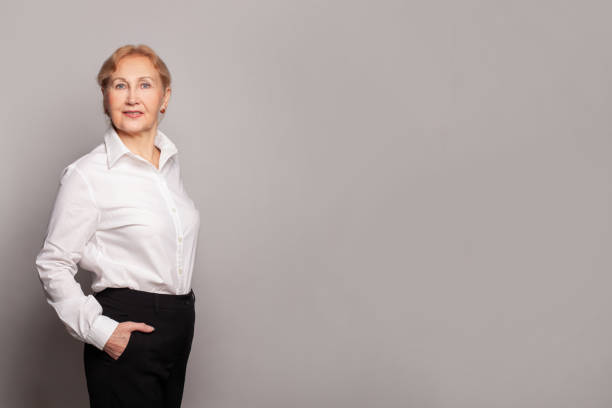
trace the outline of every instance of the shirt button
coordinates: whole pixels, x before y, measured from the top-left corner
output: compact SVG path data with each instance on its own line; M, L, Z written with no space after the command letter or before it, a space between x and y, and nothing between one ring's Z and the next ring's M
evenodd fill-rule
M178 271L179 274L181 274L183 269L181 268L179 268Z
M182 237L178 237L178 242L182 242Z
M176 208L172 208L172 212L176 212Z

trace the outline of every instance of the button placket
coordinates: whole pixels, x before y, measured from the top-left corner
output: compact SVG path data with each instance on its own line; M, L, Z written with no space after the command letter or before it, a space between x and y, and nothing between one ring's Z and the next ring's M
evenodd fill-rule
M164 177L158 174L157 179L158 185L167 204L174 224L177 240L177 248L176 257L177 273L182 277L183 267L182 263L183 255L183 244L182 227L176 205L173 200Z

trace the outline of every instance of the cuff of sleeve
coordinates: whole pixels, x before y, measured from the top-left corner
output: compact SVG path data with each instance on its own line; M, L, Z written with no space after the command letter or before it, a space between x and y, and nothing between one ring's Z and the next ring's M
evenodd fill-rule
M107 316L100 314L94 321L87 338L87 342L93 345L102 351L107 341L111 336L117 326L120 323L112 319Z

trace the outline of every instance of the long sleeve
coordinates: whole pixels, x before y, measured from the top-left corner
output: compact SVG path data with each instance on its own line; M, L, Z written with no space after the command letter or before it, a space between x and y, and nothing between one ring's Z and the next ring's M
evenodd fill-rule
M94 296L84 294L80 285L74 278L78 270L77 265L82 257L85 246L95 233L100 215L91 187L84 175L73 163L63 170L57 195L48 226L46 237L36 258L35 265L47 299L72 337L91 344L102 350L119 323L102 314L102 307Z

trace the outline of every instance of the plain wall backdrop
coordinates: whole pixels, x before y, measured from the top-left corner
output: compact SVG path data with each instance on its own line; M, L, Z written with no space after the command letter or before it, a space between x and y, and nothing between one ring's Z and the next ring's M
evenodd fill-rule
M95 77L104 59L123 44L150 44L165 60L173 76L173 95L161 127L178 145L185 185L201 212L201 230L193 287L197 297L197 321L183 404L187 408L373 408L610 407L612 403L612 218L612 140L612 3L603 1L333 1L56 1L8 1L0 4L1 222L0 321L0 405L4 407L87 407L81 343L71 338L45 299L33 262L41 247L63 167L101 142L106 125ZM88 294L89 274L81 270L76 276Z

